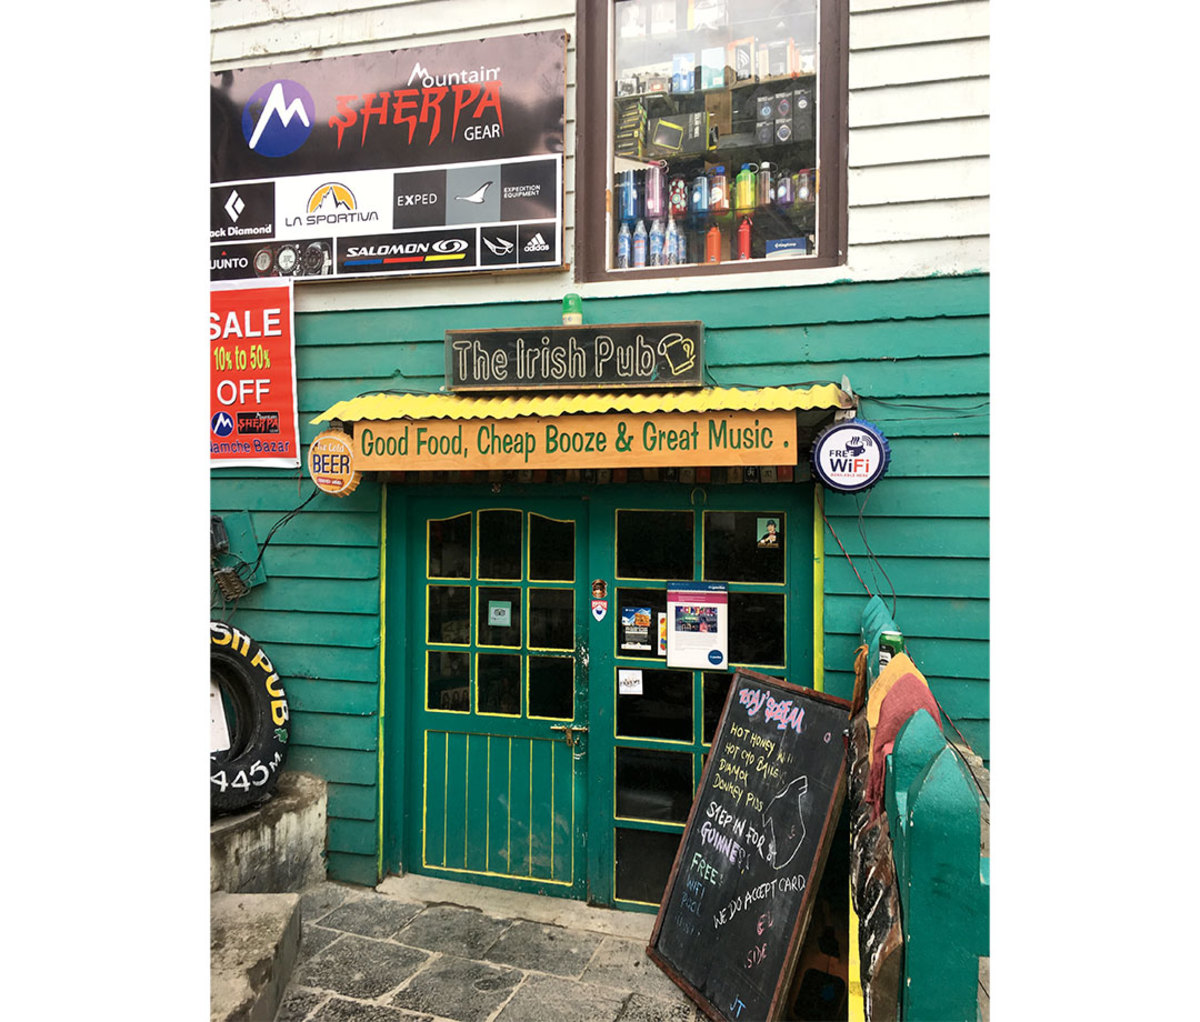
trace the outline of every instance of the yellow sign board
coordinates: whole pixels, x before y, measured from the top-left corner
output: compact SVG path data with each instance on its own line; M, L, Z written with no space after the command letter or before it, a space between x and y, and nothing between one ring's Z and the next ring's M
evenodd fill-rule
M355 424L353 466L356 471L526 470L535 469L788 465L797 463L796 415L792 410L643 414L585 414L507 419L485 419L360 421Z

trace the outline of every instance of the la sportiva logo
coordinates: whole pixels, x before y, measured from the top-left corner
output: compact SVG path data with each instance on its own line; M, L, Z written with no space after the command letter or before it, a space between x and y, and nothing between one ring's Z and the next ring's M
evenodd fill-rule
M250 98L243 109L242 122L243 135L250 149L261 155L274 158L288 155L298 149L308 138L315 122L315 104L307 90L297 82L289 79L281 79L264 84Z
M306 205L306 214L302 217L285 218L285 225L290 227L301 225L315 226L326 224L360 223L378 220L380 215L375 210L360 211L354 194L346 185L336 182L326 182L315 189L310 195Z

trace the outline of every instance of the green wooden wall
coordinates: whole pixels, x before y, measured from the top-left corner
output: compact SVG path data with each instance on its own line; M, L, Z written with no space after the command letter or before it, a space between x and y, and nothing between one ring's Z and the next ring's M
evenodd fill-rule
M892 469L867 496L827 495L825 543L826 690L848 697L865 590L855 572L886 601L910 643L910 652L945 710L985 761L988 756L988 277L977 275L905 281L585 300L585 322L704 321L710 382L726 386L797 385L848 378L862 400L862 415L880 425L892 444ZM329 872L332 878L366 884L376 883L379 857L380 487L368 479L347 499L319 496L274 535L262 559L268 579L231 608L214 608L266 646L286 686L293 714L289 768L313 771L329 780ZM321 430L307 422L337 401L380 389L435 391L444 381L444 330L558 323L559 302L535 302L296 315L297 360L302 446ZM302 470L215 470L211 490L212 513L249 510L260 544L277 521L313 491ZM389 701L399 698L397 678L389 689Z

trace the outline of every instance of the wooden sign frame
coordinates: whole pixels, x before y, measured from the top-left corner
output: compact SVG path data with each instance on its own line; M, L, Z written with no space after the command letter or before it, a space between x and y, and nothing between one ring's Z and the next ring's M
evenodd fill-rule
M849 701L741 668L733 678L646 951L648 956L711 1018L720 1022L769 1022L782 1018L846 791ZM749 933L754 933L752 944L743 948Z

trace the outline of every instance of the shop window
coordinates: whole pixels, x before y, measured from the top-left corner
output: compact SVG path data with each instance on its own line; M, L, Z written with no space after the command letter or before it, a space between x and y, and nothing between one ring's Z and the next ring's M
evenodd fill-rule
M730 664L784 666L786 658L786 596L761 593L730 593L729 601L730 635L728 653Z
M758 511L744 512L722 511L704 513L704 579L766 583L783 583L785 579L785 519L778 511Z
M532 513L529 517L529 577L531 581L550 581L567 582L574 581L575 539L575 523L571 521L560 521Z
M477 625L478 644L488 646L521 647L521 590L517 588L482 587L478 588Z
M685 822L693 800L692 759L691 754L644 749L617 748L615 752L616 762L616 816L627 818L679 823Z
M575 634L574 615L574 594L572 590L530 588L529 593L529 648L573 650Z
M617 591L616 611L618 615L617 624L617 655L624 657L647 658L665 658L665 651L659 649L659 619L666 619L666 589L637 589L621 587Z
M844 254L844 169L837 157L844 150L845 0L580 0L582 121L588 139L605 138L604 152L580 150L578 187L583 225L580 257L585 280L836 265Z
M470 588L465 586L448 586L430 585L428 589L428 643L467 644L470 640Z
M522 512L513 510L482 510L478 513L479 529L478 579L519 580L522 576L521 550L522 536Z
M617 575L622 578L641 579L689 579L693 575L693 512L644 511L622 510L617 512Z
M692 709L692 672L661 670L642 670L642 690L640 694L618 694L616 717L618 737L648 738L664 740L691 741L693 734Z
M470 578L471 515L466 513L449 519L436 519L428 521L428 558L427 573L430 578Z
M706 672L703 675L703 741L706 745L711 743L727 698L733 674Z
M574 661L568 657L529 656L528 661L529 684L528 703L530 717L574 719Z
M653 904L660 903L682 837L681 833L638 830L627 828L616 828L614 837L615 869L615 895L618 899Z
M520 689L521 659L520 655L498 654L479 654L477 658L478 687L477 708L479 713L499 714L514 716L520 715L521 709Z
M427 656L427 709L466 713L470 711L470 658L468 653L428 651Z

